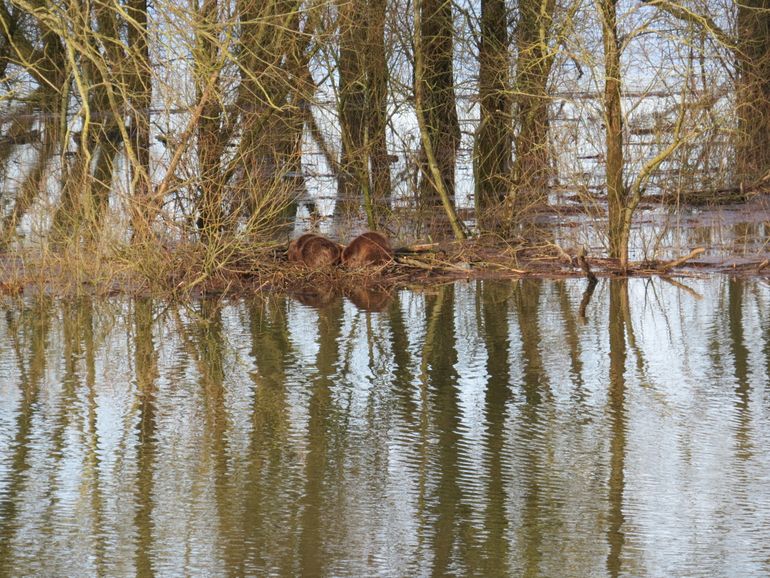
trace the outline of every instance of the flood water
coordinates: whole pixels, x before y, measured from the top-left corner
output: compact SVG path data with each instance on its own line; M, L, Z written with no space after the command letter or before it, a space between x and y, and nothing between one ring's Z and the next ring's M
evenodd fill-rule
M8 302L0 316L0 576L250 575L255 576L768 576L770 561L770 284L717 277L672 284L663 280L600 281L583 312L585 280L458 283L368 300L370 312L341 297L319 309L290 298L195 303L187 306L147 300Z

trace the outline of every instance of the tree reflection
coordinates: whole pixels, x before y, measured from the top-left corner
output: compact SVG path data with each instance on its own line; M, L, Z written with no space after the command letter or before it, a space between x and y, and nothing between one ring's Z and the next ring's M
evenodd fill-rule
M302 503L300 542L300 574L304 576L325 575L329 573L326 566L331 561L325 553L326 534L333 530L338 520L324 515L334 513L335 509L330 502L334 492L324 492L325 488L344 487L343 474L339 466L343 463L347 447L345 426L333 410L331 395L335 365L339 356L339 347L342 324L343 302L338 299L330 305L318 311L318 351L315 364L316 374L310 384L308 408L307 441L308 452L305 462L304 487Z
M506 576L511 574L507 564L510 546L506 533L509 525L506 513L506 504L509 492L503 458L507 434L505 421L508 411L508 405L512 397L509 363L509 333L507 309L512 290L512 283L486 281L476 291L482 297L483 332L487 355L487 371L488 377L485 400L486 432L487 491L488 497L485 514L487 540L484 546L484 571L487 576Z
M578 397L581 402L585 400L583 370L583 363L581 357L580 339L577 322L570 303L566 282L557 280L556 285L559 297L559 303L565 329L564 338L569 352L571 376L573 380ZM597 283L596 279L592 278L588 283L580 303L578 317L583 324L586 320L585 310Z
M538 439L543 401L550 398L548 378L544 370L541 353L541 340L539 316L539 305L542 283L538 280L527 280L517 283L514 300L521 341L523 378L521 389L524 396L521 432L523 448L526 453L522 458L523 463L521 468L522 482L524 489L522 519L522 539L523 576L538 576L542 573L543 547L546 538L543 527L547 524L540 506L548 499L541 488L542 474L542 441Z
M151 576L155 574L152 561L153 543L153 507L154 471L156 464L157 445L156 420L156 381L158 374L158 359L153 334L153 305L151 299L141 298L134 302L133 322L134 328L133 336L134 366L138 400L137 406L139 413L136 429L137 441L137 462L135 488L136 512L134 520L136 528L136 539L135 560L137 576Z
M289 530L297 531L296 522L290 522L298 517L297 495L291 485L296 480L290 473L290 458L293 448L289 433L289 400L287 396L287 361L294 353L289 337L286 300L252 300L248 306L251 355L257 370L251 376L254 383L254 397L251 411L253 423L249 443L248 467L246 476L250 483L244 505L243 525L245 529L244 546L249 552L251 566L258 568L276 568L279 575L289 575L297 573L294 557L294 539ZM283 525L287 526L286 533L276 532Z
M42 300L4 310L0 323L0 378L11 378L12 386L1 387L0 440L8 441L0 455L0 565L15 574L60 574L72 557L78 573L285 575L629 575L646 563L656 576L673 567L692 569L691 546L715 548L706 570L761 568L759 540L769 516L760 484L769 466L758 448L770 434L757 409L770 340L764 333L768 301L762 287L747 281L693 282L703 294L702 301L666 283L654 303L630 310L647 289L639 281L611 280L600 284L594 311L608 311L581 327L577 305L581 287L568 283L483 281L430 288L430 294L402 292L380 313L361 311L340 298L318 311L281 298L234 303L200 301L185 309L167 305L177 325L158 317L164 305L146 298L118 305L119 316L90 299L52 304ZM704 536L695 525L704 520L714 528L729 516L735 534ZM697 506L680 516L669 507L695 498ZM730 471L702 474L704 465L731 464ZM651 557L647 549L663 536L674 537ZM703 315L713 295L717 313ZM721 541L732 548L722 563ZM682 351L688 359L672 361L672 352ZM646 475L657 468L667 479Z
M751 397L749 352L746 341L744 323L744 303L746 292L743 280L731 278L727 284L728 290L728 303L727 307L730 347L733 359L735 382L736 406L738 414L738 424L736 434L737 456L743 460L748 460L752 455L750 401Z
M19 528L19 518L23 513L19 507L23 505L19 500L27 483L33 481L27 478L30 462L32 447L31 439L34 419L39 410L40 389L46 370L46 352L50 326L51 306L50 301L44 298L34 302L30 308L24 308L19 314L9 307L5 312L8 336L16 358L22 393L20 406L15 419L13 442L4 450L11 452L6 488L0 495L0 567L13 568L16 555L14 549L16 534Z
M421 527L422 539L432 540L433 565L431 572L434 576L447 576L454 564L462 564L462 560L455 560L453 555L456 551L462 557L468 546L462 540L469 535L463 532L459 510L462 506L460 487L458 483L458 471L459 413L457 395L457 384L458 376L455 368L457 363L456 338L454 319L454 286L442 285L435 295L426 296L426 332L421 361L421 422L420 517L432 521L432 527ZM431 449L436 444L436 456L431 456ZM435 432L431 432L431 426L435 427Z
M610 418L610 470L608 484L608 495L609 507L607 529L607 537L609 548L607 560L607 572L614 578L622 574L622 558L625 541L623 504L625 485L626 417L625 399L626 342L626 323L630 323L630 316L628 294L628 283L626 279L612 279L610 283L609 318L609 353L610 357L608 407Z

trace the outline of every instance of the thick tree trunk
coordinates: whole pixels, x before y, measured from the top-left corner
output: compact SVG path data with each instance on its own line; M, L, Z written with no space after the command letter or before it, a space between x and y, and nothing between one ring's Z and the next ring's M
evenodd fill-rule
M222 168L222 158L225 138L222 132L223 112L219 102L210 98L208 103L204 106L197 128L197 150L199 177L199 189L196 201L197 223L204 241L209 242L217 236L224 226L224 188ZM206 34L201 34L197 41L197 52L195 58L197 101L203 100L212 75L216 69L221 47ZM205 0L200 10L201 30L215 29L218 19L217 0Z
M339 45L339 111L341 131L341 151L340 160L341 172L339 179L337 206L340 214L354 212L359 207L362 193L366 197L369 193L369 177L368 156L366 148L367 126L367 71L366 67L367 51L367 8L364 0L340 0L338 7L340 36Z
M549 130L549 109L550 97L547 92L548 82L554 58L552 51L548 44L552 22L552 16L555 4L554 0L523 0L520 4L520 18L517 33L516 111L518 116L519 130L515 140L515 158L513 170L514 190L513 206L519 209L546 201L550 177Z
M235 212L245 203L247 210L263 205L267 197L276 217L287 214L293 205L288 198L302 185L301 170L301 148L305 114L303 110L312 94L307 93L313 89L306 73L307 58L306 49L312 35L309 28L300 33L300 0L239 0L237 5L241 22L240 56L241 76L238 99L239 116L237 124L242 136L235 160L230 164L245 169L240 192L246 197L232 199ZM283 204L287 207L286 213L277 211Z
M623 124L621 104L620 61L620 47L617 34L616 15L616 0L597 0L602 20L605 67L604 109L606 132L606 180L608 200L608 214L609 222L608 229L610 257L620 259L622 268L626 266L628 254L627 240L624 236L624 212L627 196L623 181Z
M147 37L147 0L129 0L126 5L126 11L128 15L128 45L130 60L130 98L131 142L138 166L133 167L132 183L134 188L135 203L133 219L140 217L146 221L149 207L147 206L151 192L150 165L150 109L152 101L152 69L150 64L149 47ZM134 231L138 225L134 223Z
M368 39L366 64L368 84L368 101L369 105L368 122L368 138L371 172L371 190L376 214L385 209L391 186L390 167L386 136L387 132L388 71L385 38L386 0L368 0Z
M512 100L509 69L510 54L509 49L508 21L504 0L483 0L481 6L481 41L479 49L479 76L480 122L476 135L474 156L476 169L476 205L480 221L484 223L486 213L500 206L510 190L510 167L512 152L512 125L511 112Z
M466 237L463 225L456 212L454 202L454 160L459 139L459 128L454 102L454 90L451 84L441 86L446 90L439 91L439 95L451 101L451 114L442 120L437 114L437 102L444 105L450 104L445 100L437 99L436 70L436 48L435 44L429 52L425 47L425 26L423 22L423 15L426 11L424 2L415 2L414 7L415 30L414 45L415 109L422 148L422 160L421 203L433 207L441 206L456 239L460 240ZM442 81L451 83L451 57L448 64L450 73L448 77L439 75ZM453 126L457 129L455 137L448 133L448 126ZM433 59L429 68L426 64L427 59ZM451 35L451 18L449 22L450 29L445 31ZM427 82L428 78L435 79L433 83ZM445 158L451 155L451 163ZM437 30L433 29L431 34L436 34Z
M456 106L453 72L453 17L452 4L443 0L420 0L421 19L418 32L421 37L420 45L422 64L422 73L414 82L421 83L422 107L426 132L435 156L443 185L450 197L454 196L454 174L457 150L460 142L460 132ZM422 174L421 187L421 200L424 205L433 206L440 204L440 185L427 167L428 161L427 151L423 145L421 156Z
M342 142L337 209L338 216L357 210L363 197L370 228L375 228L376 214L384 210L384 202L390 191L390 171L386 141L388 73L384 41L386 0L344 0L338 5L340 34L339 79L339 108Z
M737 5L737 27L738 49L736 53L738 69L736 104L739 123L739 130L736 151L736 177L741 182L751 183L763 177L770 169L770 0L748 0Z

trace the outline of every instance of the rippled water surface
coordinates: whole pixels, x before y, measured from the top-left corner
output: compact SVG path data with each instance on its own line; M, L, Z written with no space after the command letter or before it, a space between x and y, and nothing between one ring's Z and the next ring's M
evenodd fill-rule
M588 303L584 281L473 282L370 298L337 299L321 308L287 298L217 303L205 301L187 307L149 300L5 303L0 318L0 576L250 575L363 576L770 576L770 285L716 278L678 284L660 280L600 281Z

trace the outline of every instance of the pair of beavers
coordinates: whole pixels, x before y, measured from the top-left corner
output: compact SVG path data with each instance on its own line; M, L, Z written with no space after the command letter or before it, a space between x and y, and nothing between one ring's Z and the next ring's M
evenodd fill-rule
M361 234L344 247L322 236L312 233L307 233L290 242L287 254L289 262L301 264L311 268L320 268L334 266L341 264L348 268L355 269L370 266L383 265L393 260L393 252L386 237L379 233L372 231Z

